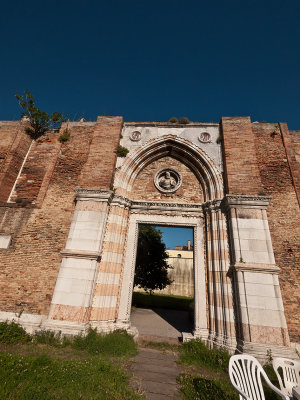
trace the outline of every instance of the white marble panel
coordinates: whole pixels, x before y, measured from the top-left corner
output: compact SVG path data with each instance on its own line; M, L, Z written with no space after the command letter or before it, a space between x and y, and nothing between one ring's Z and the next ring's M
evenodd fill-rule
M265 228L264 224L262 219L252 219L237 218L237 224L239 229L247 229L251 230L255 229L260 230L264 230Z
M93 303L93 307L96 308L111 308L116 307L117 303L117 296L94 296Z
M53 304L68 305L73 306L84 307L88 307L89 305L90 294L77 293L73 293L61 292L55 291L53 296L52 303Z
M240 305L243 307L248 307L253 309L258 308L256 309L272 310L276 311L277 310L283 311L283 307L282 302L279 302L277 298L273 297L269 297L247 296L247 300L246 302L246 298L244 294L243 294L241 295L240 296Z
M108 262L120 264L122 263L123 255L123 254L116 253L105 251L102 255L102 260L106 262Z
M283 321L282 320L282 312L280 311L268 310L263 310L255 308L248 308L248 312L249 320L250 324L257 325L273 327L285 327L283 326L282 325Z
M95 251L99 251L99 249L100 245L99 240L94 240L86 239L80 238L82 239L68 239L66 245L66 249L75 250L80 250Z
M252 252L252 259L254 263L258 263L267 264L271 263L270 257L268 252L256 251L257 252Z
M105 284L118 285L120 281L120 274L109 273L99 272L97 280L97 283L101 284Z
M273 276L272 274L268 274L256 272L244 272L244 278L245 282L250 283L255 283L262 284L273 285Z
M276 297L275 294L275 290L273 285L268 285L253 283L239 283L239 293L242 294L246 294L252 296L266 297ZM246 289L246 293L245 292Z
M86 269L92 270L94 271L96 267L97 262L95 260L89 259L78 258L68 257L64 257L62 261L62 264L63 268L81 269L88 270Z
M11 241L11 235L0 235L0 249L8 249L10 245Z

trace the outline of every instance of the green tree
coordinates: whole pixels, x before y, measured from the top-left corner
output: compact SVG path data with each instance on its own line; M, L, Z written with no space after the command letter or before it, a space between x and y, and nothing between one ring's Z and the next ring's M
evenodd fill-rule
M150 225L141 225L139 229L138 246L137 252L134 285L144 289L147 292L151 294L154 289L163 289L172 282L168 277L168 269L173 268L165 261L168 257L165 245L162 241L162 233Z
M22 117L27 117L31 126L25 128L26 132L32 139L36 139L43 135L50 129L58 128L62 122L66 121L66 117L62 113L54 112L50 115L46 112L39 109L35 104L34 96L30 92L26 90L24 95L16 94L15 96L22 110Z

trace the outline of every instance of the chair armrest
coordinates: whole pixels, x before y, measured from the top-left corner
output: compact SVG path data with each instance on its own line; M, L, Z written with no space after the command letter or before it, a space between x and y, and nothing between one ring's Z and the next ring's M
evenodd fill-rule
M238 392L240 396L241 396L246 400L251 400L251 398L247 395L231 381L231 383L236 391Z
M284 400L290 400L290 397L284 393L274 385L272 383L263 369L262 368L261 373L264 379L268 386L280 396Z

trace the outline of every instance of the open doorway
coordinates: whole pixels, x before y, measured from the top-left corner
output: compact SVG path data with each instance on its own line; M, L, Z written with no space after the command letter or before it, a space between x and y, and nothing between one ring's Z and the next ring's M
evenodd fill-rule
M131 315L131 322L138 330L141 337L146 339L177 340L181 338L183 332L192 332L194 327L194 227L183 227L143 224L138 224L138 238Z

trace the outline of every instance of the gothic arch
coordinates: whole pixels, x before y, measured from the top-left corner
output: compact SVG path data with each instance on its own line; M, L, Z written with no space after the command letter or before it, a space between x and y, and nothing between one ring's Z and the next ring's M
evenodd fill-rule
M199 181L202 187L205 202L211 200L223 198L223 181L222 174L214 163L202 149L186 139L172 135L166 135L161 137L151 140L144 145L136 149L128 154L122 167L116 172L114 186L117 194L130 198L133 183L139 172L149 164L158 159L167 156L173 157L189 166Z

